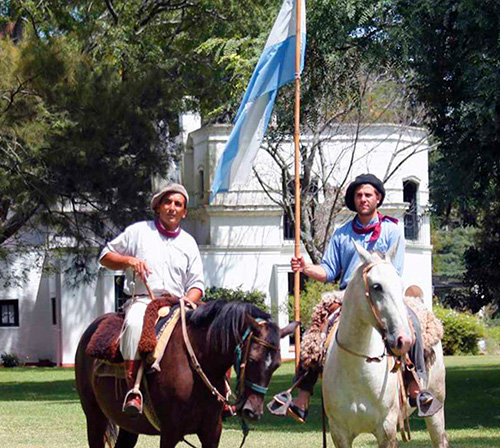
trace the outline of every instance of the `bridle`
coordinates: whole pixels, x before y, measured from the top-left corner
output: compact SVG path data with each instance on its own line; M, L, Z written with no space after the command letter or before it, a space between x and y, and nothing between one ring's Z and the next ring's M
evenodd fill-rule
M387 330L380 317L380 312L376 306L371 296L368 281L368 274L373 267L383 263L390 264L390 262L384 259L378 259L366 265L362 271L362 276L365 290L364 295L377 324L377 329L381 335L385 345L384 353L378 356L371 357L354 351L339 342L338 337L338 330L335 335L335 340L338 346L345 351L355 356L364 358L369 363L374 362L378 363L382 361L384 357L390 354L386 344L386 336Z
M237 376L237 401L242 394L244 389L243 385L248 387L252 390L263 395L267 394L268 388L257 384L250 381L245 378L246 368L248 361L249 353L252 340L261 345L267 348L279 351L279 347L255 336L252 325L250 325L245 331L240 342L235 349L235 353L236 359L234 365ZM262 319L256 319L256 322L261 325L267 322Z
M234 365L237 376L237 391L236 402L241 402L245 388L240 385L245 385L258 393L265 395L269 388L254 383L245 379L245 374L250 348L252 340L265 347L276 350L280 350L279 347L255 336L251 324L244 332L242 339L235 349L235 355L236 361ZM203 371L198 361L191 344L187 332L185 313L185 303L184 299L180 299L182 330L185 344L189 354L193 368L203 381L207 387L219 402L231 406L231 404L225 395L224 395L214 387L207 376ZM258 319L257 322L262 325L267 321ZM243 357L240 356L244 353Z

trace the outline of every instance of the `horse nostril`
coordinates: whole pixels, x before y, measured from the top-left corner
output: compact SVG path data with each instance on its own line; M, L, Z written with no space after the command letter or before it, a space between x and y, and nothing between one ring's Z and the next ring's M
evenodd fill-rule
M397 348L399 349L403 348L404 341L402 336L400 336L397 340Z
M404 336L399 336L396 340L395 349L397 350L398 354L402 354L405 353L410 349L411 345L411 339L408 338Z

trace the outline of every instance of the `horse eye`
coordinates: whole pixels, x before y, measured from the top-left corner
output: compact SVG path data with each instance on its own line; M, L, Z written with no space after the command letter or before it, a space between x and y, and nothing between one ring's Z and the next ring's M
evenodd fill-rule
M376 291L380 291L382 290L382 286L380 284L376 283L374 284L373 284L372 288Z

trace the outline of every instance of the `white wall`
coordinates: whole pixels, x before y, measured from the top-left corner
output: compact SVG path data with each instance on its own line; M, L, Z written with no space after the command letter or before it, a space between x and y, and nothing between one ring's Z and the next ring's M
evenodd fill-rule
M42 359L55 359L57 349L52 320L51 298L53 297L50 290L50 277L42 277L42 270L44 259L43 253L33 252L10 256L8 262L0 261L0 269L11 277L9 281L0 280L0 294L2 299L19 300L19 327L0 327L0 352L13 353L19 356L21 362L30 363L35 363Z

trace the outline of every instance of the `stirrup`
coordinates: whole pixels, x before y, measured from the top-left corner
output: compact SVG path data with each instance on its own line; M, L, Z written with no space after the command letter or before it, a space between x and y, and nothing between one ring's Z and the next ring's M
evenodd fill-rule
M279 416L284 416L288 415L288 410L292 402L292 396L290 391L286 391L278 394L274 396L272 400L268 403L267 407L271 414Z
M443 403L440 402L434 395L434 394L427 389L423 389L417 397L416 402L417 410L418 408L417 416L423 418L431 417L436 413L443 407ZM429 393L432 397L432 400L424 404L423 405L419 399L420 394L424 392Z
M138 395L140 402L140 407L137 413L137 415L142 414L143 412L143 397L142 392L138 389L134 388L130 390L129 390L125 396L124 401L122 407L122 412L129 415L135 415L127 409L134 409L132 407L128 408L127 408L127 404L129 400L131 395Z

